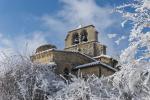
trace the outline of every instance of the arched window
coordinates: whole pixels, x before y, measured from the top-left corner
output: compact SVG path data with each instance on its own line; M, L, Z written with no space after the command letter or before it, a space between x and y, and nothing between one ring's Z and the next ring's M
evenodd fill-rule
M74 33L73 36L73 44L78 44L79 42L79 37L78 33Z
M88 41L88 37L87 39L88 34L86 30L83 30L81 33L81 42L87 42Z
M69 69L67 68L65 68L63 72L64 77L67 79L69 78Z

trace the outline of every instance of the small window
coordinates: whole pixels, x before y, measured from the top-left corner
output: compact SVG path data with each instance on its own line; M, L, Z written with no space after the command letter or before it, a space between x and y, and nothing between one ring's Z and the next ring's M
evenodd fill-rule
M86 30L83 30L81 33L81 41L83 42L87 42L89 40L87 38L88 34Z

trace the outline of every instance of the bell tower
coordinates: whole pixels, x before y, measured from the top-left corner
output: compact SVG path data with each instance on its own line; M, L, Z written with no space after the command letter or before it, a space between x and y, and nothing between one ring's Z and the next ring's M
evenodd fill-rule
M74 51L82 53L92 57L98 56L102 54L106 54L106 46L99 43L98 40L98 33L95 28L96 27L92 25L88 25L88 26L83 27L73 30L69 31L66 37L65 42L65 50L68 51Z

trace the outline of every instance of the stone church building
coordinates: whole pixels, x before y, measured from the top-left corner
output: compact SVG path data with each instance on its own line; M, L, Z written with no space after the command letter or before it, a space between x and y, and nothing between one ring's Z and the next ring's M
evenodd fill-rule
M59 75L59 74L63 75L67 78L70 72L71 74L77 75L79 71L84 76L90 75L94 74L98 76L98 77L111 75L117 71L116 68L117 62L118 64L117 60L113 59L113 58L106 55L106 51L107 47L99 42L98 39L98 33L94 26L93 25L89 25L84 27L83 27L69 31L65 39L65 46L64 50L58 50L56 47L56 46L49 44L43 45L37 48L35 54L31 56L31 58L32 62L46 64L53 64L55 69L55 73Z

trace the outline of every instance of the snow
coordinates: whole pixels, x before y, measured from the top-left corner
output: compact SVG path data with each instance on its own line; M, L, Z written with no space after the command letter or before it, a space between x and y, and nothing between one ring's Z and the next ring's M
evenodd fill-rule
M102 54L101 53L100 57L112 58L111 56Z
M79 25L76 29L82 28L82 25Z
M9 70L6 70L4 74L3 72L3 76L0 76L0 99L3 100L17 100L16 98L23 100L30 100L34 98L34 93L37 89L48 93L52 96L54 94L59 90L63 88L65 85L64 81L53 72L53 65L55 65L55 63L49 64L35 64L33 63L28 59L22 56L13 56L10 58L5 60L5 63L1 63L0 66L1 67L8 67ZM10 99L13 98L15 99Z
M54 48L52 49L50 49L43 51L35 53L35 55L38 55L44 53L55 50Z
M141 11L144 11L145 8L150 9L150 0L144 0L144 1L141 7L140 8Z
M102 66L112 70L114 71L118 71L114 68L113 68L107 64L104 63L100 61L95 61L97 62L93 62L81 65L75 67L74 69L79 69L91 66L96 65L102 65Z
M121 25L123 27L124 27L126 22L128 21L126 20L122 22Z

